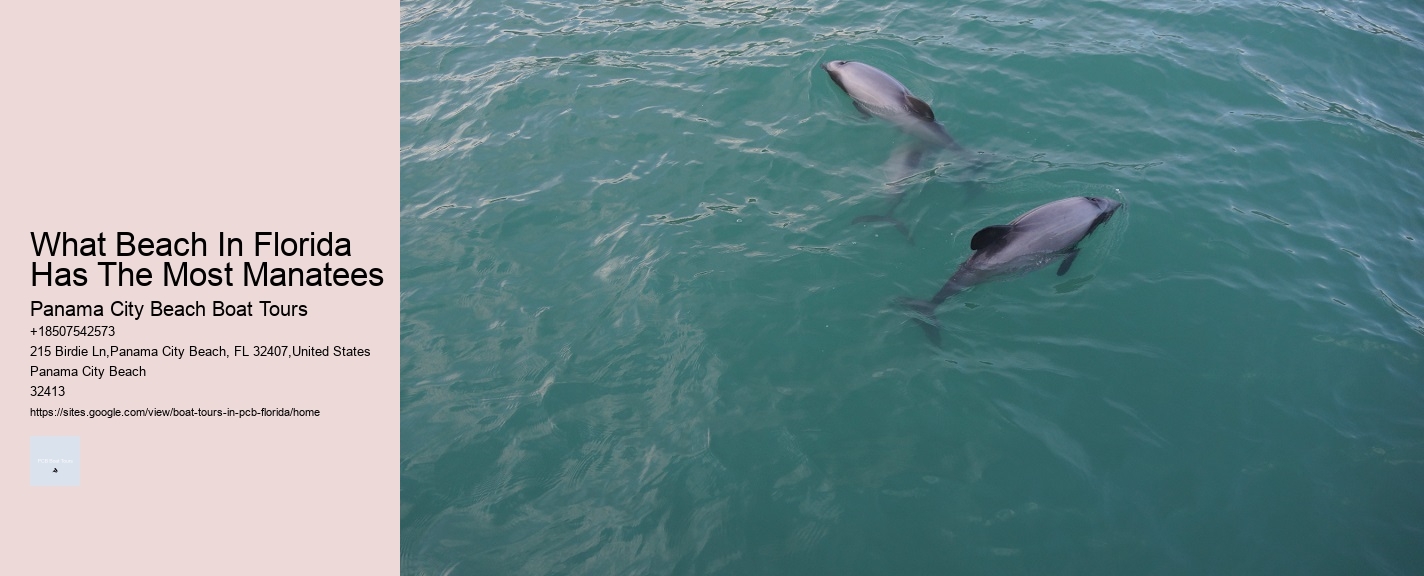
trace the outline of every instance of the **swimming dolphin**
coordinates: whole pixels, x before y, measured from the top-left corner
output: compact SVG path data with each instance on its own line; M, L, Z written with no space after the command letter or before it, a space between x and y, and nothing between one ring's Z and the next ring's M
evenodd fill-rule
M886 171L889 176L890 206L886 213L861 216L854 219L853 223L884 222L892 224L914 244L907 226L893 215L893 211L904 198L904 184L898 182L918 171L924 158L944 149L952 150L968 158L968 152L955 141L935 119L934 112L928 104L912 95L905 86L888 74L872 66L859 62L840 60L824 63L822 67L836 84L851 97L855 108L867 117L877 117L886 120L914 138L914 142L893 152L886 163ZM981 163L971 161L972 170L977 173L983 167Z
M953 150L963 149L935 120L934 112L928 104L912 95L906 87L890 75L872 66L859 62L838 60L825 63L822 67L836 84L852 98L854 106L864 115L877 117L889 122L905 132L927 143Z
M1110 199L1094 197L1073 197L1038 206L1005 225L988 226L975 233L970 242L974 254L962 263L940 290L929 300L902 298L898 301L922 317L917 319L932 343L938 346L940 341L939 327L934 311L946 299L973 286L1005 275L1037 270L1062 257L1057 273L1060 277L1068 271L1079 252L1078 243L1114 214L1122 203Z

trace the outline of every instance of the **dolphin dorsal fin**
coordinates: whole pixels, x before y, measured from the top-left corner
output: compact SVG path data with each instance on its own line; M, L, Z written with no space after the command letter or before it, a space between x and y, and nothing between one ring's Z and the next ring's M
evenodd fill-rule
M932 108L927 103L909 94L905 95L906 102L911 112L920 117L933 122L935 118Z
M975 233L971 239L970 246L972 250L977 251L997 243L1000 241L1011 231L1012 227L1008 225L993 225L984 228Z

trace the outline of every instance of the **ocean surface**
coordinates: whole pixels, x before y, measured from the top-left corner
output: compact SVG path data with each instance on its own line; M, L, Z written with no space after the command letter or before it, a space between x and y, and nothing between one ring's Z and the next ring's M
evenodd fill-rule
M639 0L594 2L401 1L401 572L420 575L1233 574L1424 574L1424 6L1415 1L1031 2ZM939 307L944 342L934 347L896 298L929 298L968 255L971 235L1055 199L1085 195L1112 198L1125 206L1085 241L1070 271L1058 277L1055 265L977 286ZM930 155L916 171L898 175L892 159L908 137L884 121L863 118L818 65L846 58L885 69L925 101L967 153ZM886 212L894 197L911 236L855 217Z

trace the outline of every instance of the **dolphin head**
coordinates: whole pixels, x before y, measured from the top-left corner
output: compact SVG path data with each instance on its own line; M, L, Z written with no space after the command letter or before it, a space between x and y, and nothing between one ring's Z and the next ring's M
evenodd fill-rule
M843 68L851 62L844 60L837 60L824 63L820 67L826 71L832 80L844 91L849 93L841 77Z
M1117 209L1121 207L1121 203L1111 199L1099 197L1084 197L1091 203L1100 209L1104 219L1111 216Z
M1089 233L1098 226L1109 220L1116 211L1121 207L1121 203L1111 199L1099 197L1085 197L1085 199L1096 207L1099 211L1099 215L1094 221L1091 228L1089 229Z

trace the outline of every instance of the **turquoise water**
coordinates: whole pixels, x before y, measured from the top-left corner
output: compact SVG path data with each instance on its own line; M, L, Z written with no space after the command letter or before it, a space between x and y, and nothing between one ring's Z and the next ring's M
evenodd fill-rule
M973 4L660 0L603 3L406 1L401 3L402 571L409 574L1416 574L1424 572L1424 7L1408 2L986 2ZM942 305L943 345L934 348L895 298L931 296L966 257L972 233L1050 201L1077 195L1107 196L1125 207L1087 240L1068 275L1045 269L973 288ZM887 158L907 138L885 122L862 119L818 65L832 59L860 60L890 72L926 102L970 155L938 154L901 184L913 244L890 227L850 222L887 207Z

